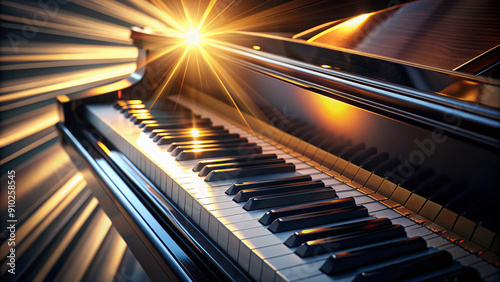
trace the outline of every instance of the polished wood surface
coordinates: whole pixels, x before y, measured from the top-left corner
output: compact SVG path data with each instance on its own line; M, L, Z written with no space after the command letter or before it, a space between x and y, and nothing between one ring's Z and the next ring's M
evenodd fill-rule
M469 61L500 44L500 3L496 1L481 0L477 1L422 0L395 7L379 12L365 14L348 19L308 39L310 43L339 47L430 66L452 70Z

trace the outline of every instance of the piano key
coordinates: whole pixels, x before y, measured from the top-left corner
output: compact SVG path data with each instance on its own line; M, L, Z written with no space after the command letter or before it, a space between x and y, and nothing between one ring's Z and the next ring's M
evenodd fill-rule
M358 152L354 154L350 160L350 162L356 164L356 165L360 165L367 159L372 156L375 156L377 152L377 149L374 147L370 147L370 148L358 151Z
M320 211L328 209L333 209L347 207L356 205L354 198L350 197L350 198L339 199L335 200L306 204L283 208L273 209L265 213L259 220L260 223L264 225L268 225L272 223L276 218L282 217L300 214L309 212Z
M290 216L282 217L277 219L272 222L268 229L274 233L306 228L321 225L344 221L368 216L368 210L362 206L354 206L356 207L339 208L330 210L313 212Z
M340 235L306 242L302 244L296 249L295 253L302 257L306 257L313 256L329 252L335 252L376 242L379 242L393 238L397 238L406 236L406 234L403 227L399 225L394 225L392 226L383 226L344 235Z
M193 129L195 129L199 132L201 132L222 130L226 129L222 126L216 125L218 126L210 125L212 126L208 126L193 128L187 128L167 129L153 129L149 135L155 142L159 140L157 139L155 140L158 134L167 134L172 133L174 134L186 132L184 133L193 133Z
M420 237L413 237L411 238L383 244L361 249L354 251L337 253L329 257L326 262L322 265L321 270L327 274L333 274L354 269L366 265L377 263L381 261L393 259L413 253L423 251L427 249L426 241Z
M383 153L376 154L371 156L367 158L360 164L361 168L365 169L368 171L373 171L376 166L385 161L389 159L389 155L387 152L383 152Z
M401 164L401 159L405 159L402 157L395 157L397 158L390 159L382 162L373 169L373 173L379 176L385 177L384 176L383 174L388 171L392 171L398 166Z
M232 143L219 144L217 143L201 145L200 144L183 146L179 146L172 151L171 154L174 157L178 155L183 151L188 150L198 149L201 150L214 148L223 148L227 149L232 148L236 148L252 146L257 146L257 144L252 142L249 142L251 143L244 141L246 142Z
M359 143L348 147L343 150L338 154L339 158L350 161L352 157L356 155L359 152L365 149L365 147L366 147L364 143Z
M181 161L197 159L208 158L220 157L224 157L254 154L261 153L263 149L259 146L246 146L248 147L236 148L229 148L205 149L201 150L197 149L189 150L185 150L179 154L176 158L176 160Z
M303 230L295 232L283 243L289 247L297 247L303 243L309 241L333 236L340 235L363 230L369 230L369 229L381 226L389 226L392 224L390 220L386 218L380 218L376 219L372 219L351 223L320 228L316 228Z
M259 166L263 165L280 164L284 164L285 160L280 158L278 159L270 159L258 160L243 162L232 162L217 164L213 164L207 165L200 171L198 175L201 176L207 176L211 171L216 170L235 168L245 168Z
M335 198L336 194L335 190L330 187L322 188L312 189L307 191L303 191L291 193L283 193L278 195L266 196L253 197L248 200L243 207L247 211L259 209L269 208L279 206L295 204L315 201L333 198Z
M356 277L354 281L400 281L404 279L408 279L424 273L429 272L450 266L451 266L453 262L450 254L445 251L440 251L432 253L420 257L398 263L375 270L360 273Z
M268 174L275 174L291 172L295 171L295 165L291 163L285 163L281 164L261 165L256 167L242 168L234 168L214 170L209 173L205 179L206 182L221 180L234 179L247 177ZM245 153L250 153L248 152L242 152Z
M122 108L118 110L122 113L128 112L126 111L131 110L144 109L146 106L143 104L129 104L121 107Z
M401 181L400 186L410 191L414 191L420 183L432 177L435 173L433 169L429 168L423 168L416 171Z
M247 138L243 138L239 137L241 138L228 139L218 140L199 140L193 141L179 142L175 142L171 143L167 150L167 152L171 152L175 150L177 147L182 146L188 146L199 145L201 146L214 144L237 144L248 143L248 139Z
M193 168L192 171L194 172L198 172L202 170L206 165L218 164L230 162L243 162L256 160L273 159L277 158L276 154L248 154L250 155L245 155L234 157L220 159L201 161L196 164Z
M226 129L212 129L210 126L209 128L199 129L193 130L195 129L190 129L182 131L170 132L166 132L158 133L152 138L153 142L157 142L164 138L180 136L190 136L194 137L204 135L213 134L211 135L218 134L229 134L229 131Z
M114 102L113 107L115 109L121 109L122 107L134 104L141 104L143 103L142 100L118 100Z
M145 114L133 114L128 118L135 124L140 124L144 122L147 123L169 123L179 119L184 120L190 120L188 119L196 120L201 119L201 115L195 115L191 113L187 112L181 112L173 114L161 114L163 115L149 113Z
M307 190L317 188L321 188L326 187L322 181L309 181L307 182L303 182L264 187L245 189L240 191L233 197L233 201L238 202L246 202L249 198L259 196L274 195L286 192Z
M204 119L193 120L191 119L181 120L177 120L173 122L169 123L164 123L142 124L141 123L139 127L143 129L144 132L152 132L152 130L157 129L180 129L204 127L210 127L212 124L211 120L206 118Z
M222 134L214 132L208 132L210 133L200 134L190 134L175 136L167 136L161 137L159 141L156 143L159 145L163 145L170 144L176 142L182 142L202 140L218 140L229 139L240 138L239 134L231 133L222 133Z
M319 147L324 148L325 152L326 151L334 155L338 156L338 155L342 150L351 145L352 141L350 139L346 139L342 137L337 137L335 141L335 139L331 141L327 141L329 145L326 146L322 145Z
M240 191L246 189L270 186L277 185L307 181L313 180L310 175L300 175L296 176L290 177L271 179L273 180L259 181L255 181L240 183L234 183L224 192L228 195L234 195Z
M435 276L427 279L425 280L429 282L452 281L463 282L474 281L478 281L482 280L477 270L471 267L462 267L457 270L452 270Z

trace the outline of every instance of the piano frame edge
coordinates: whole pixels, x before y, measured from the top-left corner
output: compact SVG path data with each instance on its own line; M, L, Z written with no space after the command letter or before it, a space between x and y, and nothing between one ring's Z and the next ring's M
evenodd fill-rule
M105 157L106 153L99 149L98 143L88 134L83 133L80 125L72 126L71 131L65 124L58 122L56 126L61 144L84 177L93 194L131 250L152 281L163 281L167 280L178 281L210 281L214 279L221 281L250 281L249 276L243 271L228 257L221 252L213 241L162 195L154 185L129 161L128 168L120 168L109 158ZM135 171L136 176L128 177L122 171ZM163 226L163 230L154 230L154 225ZM60 107L71 108L70 102ZM114 151L113 147L103 140L110 149ZM143 179L142 183L134 180Z

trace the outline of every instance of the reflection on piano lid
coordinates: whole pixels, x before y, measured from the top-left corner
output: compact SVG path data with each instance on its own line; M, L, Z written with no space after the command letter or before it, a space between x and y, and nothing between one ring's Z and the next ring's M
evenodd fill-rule
M461 63L434 60L431 66L414 51L415 59L398 52L369 43L393 35L398 16L409 20L424 7L434 10L429 15L445 20L448 14L455 17L466 9L460 1L458 8L437 16L447 1L431 2L423 0L320 26L300 34L294 39L249 32L227 33L204 41L192 55L207 56L209 65L196 66L200 61L176 61L191 70L177 77L168 74L177 54L168 54L148 63L143 79L131 87L97 97L81 92L81 100L60 99L63 123L58 124L63 142L73 157L83 157L89 171L99 178L94 189L117 228L132 249L143 254L138 256L150 278L280 281L424 280L495 281L500 277L500 237L498 199L500 130L499 80L485 76L498 70L497 60L477 76L452 70ZM169 36L134 27L132 37L139 47L168 40ZM365 35L336 46L335 31L359 32ZM369 45L390 53L367 52ZM417 33L420 25L400 32ZM368 24L371 18L380 26Z

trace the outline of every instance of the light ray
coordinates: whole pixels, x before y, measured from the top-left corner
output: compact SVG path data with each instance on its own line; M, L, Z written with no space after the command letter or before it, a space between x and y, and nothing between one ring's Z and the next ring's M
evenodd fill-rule
M200 52L202 56L205 60L207 64L212 71L223 90L225 94L227 94L228 97L231 101L240 116L245 123L248 129L252 132L254 131L252 129L246 120L238 105L237 104L231 94L222 80L215 70L213 66L210 62L210 59L206 57L208 56L206 52L202 49L200 49Z
M164 92L165 89L169 84L171 80L174 76L176 74L177 70L182 62L183 62L185 56L189 53L189 49L186 49L181 57L178 61L177 63L166 80L165 79L158 91L156 91L155 98L152 103L151 108L156 104L157 100L161 97Z

